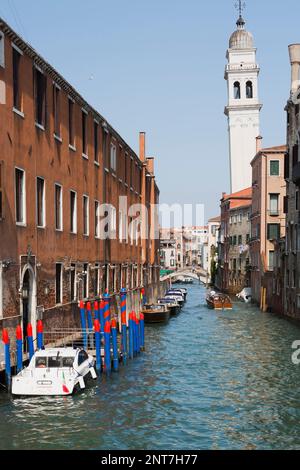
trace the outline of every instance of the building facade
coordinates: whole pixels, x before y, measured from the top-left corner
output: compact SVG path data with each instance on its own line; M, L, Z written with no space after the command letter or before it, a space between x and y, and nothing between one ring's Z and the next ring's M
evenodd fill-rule
M221 202L221 223L219 235L218 250L218 269L216 279L216 287L223 292L231 294L236 294L242 291L244 287L250 287L250 254L249 250L250 232L250 217L252 198L252 189L250 188L229 195L223 194Z
M221 221L221 217L220 216L213 218L208 221L208 260L207 265L208 263L209 282L213 284L215 283L215 277L217 268L218 260L218 245L220 225Z
M228 93L228 104L225 109L225 113L228 119L229 145L231 185L231 192L234 193L243 189L251 186L252 177L250 164L255 154L256 146L255 139L260 133L260 111L262 107L259 100L258 87L258 78L260 70L256 60L256 51L252 34L245 29L245 20L240 16L237 22L237 30L231 35L227 52L227 57L228 63L225 70L225 80L227 81Z
M251 284L253 301L260 305L262 295L263 279L267 273L272 273L276 265L275 260L276 244L281 238L285 237L285 226L286 220L284 208L286 193L286 185L284 177L284 166L286 150L286 145L271 148L261 149L261 138L257 138L257 154L251 163L252 167L252 190L251 233L251 242L250 246L251 260ZM273 287L266 292L269 300L273 294ZM269 274L267 277L272 278Z
M300 318L300 200L299 196L300 192L300 158L299 151L300 129L300 43L289 46L291 66L291 84L290 97L286 105L287 115L287 142L288 150L286 155L285 176L287 187L286 222L286 245L285 250L286 254L285 265L284 294L283 298L284 302L284 313L288 316L296 318Z
M0 327L13 328L18 324L22 325L24 333L29 322L35 327L37 318L43 318L46 329L74 326L78 318L78 300L97 299L107 289L112 296L112 306L117 312L116 299L121 286L129 290L128 300L134 304L140 298L139 289L143 286L147 288L159 282L159 236L157 232L158 216L152 208L159 200L159 190L155 181L153 158L146 158L144 133L140 133L140 156L136 154L113 128L61 75L14 32L4 21L0 20L0 149ZM132 210L142 204L142 209ZM150 236L142 238L146 231Z

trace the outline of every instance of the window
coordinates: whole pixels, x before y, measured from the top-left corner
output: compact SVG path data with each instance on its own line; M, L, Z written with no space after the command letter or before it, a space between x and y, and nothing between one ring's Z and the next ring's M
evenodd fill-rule
M56 137L61 138L61 130L60 109L60 89L55 83L53 86L53 103L54 123L54 132Z
M119 241L122 242L124 240L123 235L124 221L124 217L122 211L119 211Z
M59 184L55 184L55 228L58 232L63 230L63 216L62 218L63 212L62 189L62 188Z
M37 196L37 226L41 228L45 228L45 182L43 178L38 177L37 180L36 192Z
M253 97L253 85L251 81L248 81L246 84L246 98L248 99L252 99Z
M68 100L68 115L69 135L69 145L71 148L75 148L75 143L74 124L74 102L70 97Z
M70 277L70 298L71 302L75 301L77 298L77 297L76 290L77 292L76 285L76 266L75 264L71 264Z
M35 68L35 74L34 72L35 82L35 119L37 124L43 128L47 127L46 126L46 78L42 72L39 69Z
M242 245L242 235L239 235L238 238L238 245Z
M240 99L241 97L241 93L240 84L239 82L235 82L234 85L234 99Z
M112 170L115 171L116 171L117 167L117 157L116 152L117 154L116 145L112 143L111 145L110 160L110 165Z
M4 162L2 161L0 161L0 222L4 217Z
M4 33L0 31L0 66L4 68L5 66L5 46Z
M88 298L89 291L88 287L89 283L88 269L88 265L86 262L83 266L83 298L86 299Z
M13 56L13 105L14 109L19 111L22 112L22 100L20 88L20 69L21 53L17 48L13 46L12 52Z
M293 167L296 166L299 160L298 158L299 152L299 144L295 144L293 147L292 152L292 157Z
M279 176L280 172L279 160L273 160L271 161L270 162L270 176Z
M290 156L288 151L286 154L285 152L284 165L284 177L285 179L289 179L290 173Z
M77 196L76 192L72 191L70 191L70 229L71 233L76 234L77 232Z
M25 173L23 170L15 168L15 186L16 208L16 220L17 224L25 224L26 222L26 216L25 193Z
M83 198L83 232L84 236L89 236L89 200L88 196L84 195Z
M95 120L94 125L94 161L97 163L99 163L99 143L98 139L99 127L98 123Z
M87 114L83 109L82 111L82 152L83 156L87 157L88 153L87 152Z
M275 257L275 252L273 251L269 251L269 266L268 270L271 271L273 271L274 267Z
M87 353L85 351L81 350L78 355L78 366L79 366L89 359Z
M124 160L124 180L125 184L128 184L128 170L127 166L128 164L128 155L129 154L125 153Z
M277 216L279 213L279 194L270 194L270 215Z
M297 189L295 196L296 201L295 202L297 212L299 209L299 192Z
M60 263L56 263L56 292L55 290L56 296L56 304L61 304L62 302L62 264Z
M98 201L95 201L95 208L94 206L95 212L94 211L95 219L95 238L100 238L100 216L99 212L100 208L100 205Z
M103 129L102 136L102 159L105 167L106 169L108 165L107 162L107 134L105 129Z
M280 237L280 224L268 224L267 229L267 234L268 240L278 240Z

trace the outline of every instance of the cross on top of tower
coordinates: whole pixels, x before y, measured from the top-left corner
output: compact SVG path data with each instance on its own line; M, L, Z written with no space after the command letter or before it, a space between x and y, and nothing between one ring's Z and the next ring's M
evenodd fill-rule
M239 17L236 24L237 24L238 29L244 29L245 25L245 22L242 16L242 12L244 11L246 7L246 3L241 0L239 0L238 3L235 4L235 6L239 13Z
M245 11L246 5L246 3L241 0L239 0L238 3L235 4L236 9L240 12L239 13L240 18L242 17L242 13L244 9Z

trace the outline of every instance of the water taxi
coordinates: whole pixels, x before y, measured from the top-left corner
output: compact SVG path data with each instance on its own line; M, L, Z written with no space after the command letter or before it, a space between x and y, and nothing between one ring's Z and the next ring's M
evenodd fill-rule
M144 315L144 319L145 323L166 323L169 321L170 317L170 310L167 305L162 304L152 305L144 305L143 308L142 312Z
M12 378L12 394L20 396L61 396L72 395L78 389L84 389L86 386L86 382L89 377L95 379L97 375L94 368L94 358L83 349L63 348L55 348L37 351L32 358L28 367L24 368L20 373Z
M206 303L207 301L207 305L210 309L221 310L232 310L233 306L232 302L229 296L225 294L212 292L207 296Z

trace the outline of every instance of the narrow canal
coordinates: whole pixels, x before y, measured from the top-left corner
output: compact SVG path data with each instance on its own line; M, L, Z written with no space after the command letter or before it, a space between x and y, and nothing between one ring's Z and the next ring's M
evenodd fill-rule
M222 313L207 310L205 303L206 290L198 285L193 285L189 290L188 302L180 315L164 327L146 327L147 352L109 379L102 378L83 393L70 398L53 398L9 399L5 393L0 393L0 449L172 449L300 449L300 367L294 366L291 360L293 340L300 340L300 328L280 318L262 313L252 306L237 304L232 312Z

